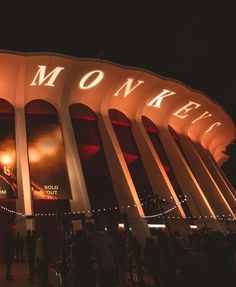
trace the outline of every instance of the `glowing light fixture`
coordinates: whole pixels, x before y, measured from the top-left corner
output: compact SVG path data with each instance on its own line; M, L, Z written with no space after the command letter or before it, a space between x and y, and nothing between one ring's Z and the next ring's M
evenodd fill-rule
M197 225L190 225L190 228L193 229L197 229Z
M164 224L148 224L148 227L151 228L156 228L154 229L162 228L166 228L166 225Z
M12 162L12 157L9 155L3 155L1 158L1 160L2 164L6 165L10 165Z

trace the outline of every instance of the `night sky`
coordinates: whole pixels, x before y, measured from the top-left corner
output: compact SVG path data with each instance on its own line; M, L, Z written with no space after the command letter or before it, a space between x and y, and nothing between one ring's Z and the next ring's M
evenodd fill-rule
M236 25L235 9L233 7L234 1L193 0L171 1L166 0L160 1L68 1L51 1L7 1L7 7L1 3L0 16L1 31L0 36L0 49L27 52L55 52L80 57L99 58L125 65L143 68L164 76L178 80L197 90L201 91L220 104L236 123L235 77L236 51L235 43ZM236 186L235 172L236 168L236 154L235 147L231 147L231 160L224 165L224 170L231 182Z

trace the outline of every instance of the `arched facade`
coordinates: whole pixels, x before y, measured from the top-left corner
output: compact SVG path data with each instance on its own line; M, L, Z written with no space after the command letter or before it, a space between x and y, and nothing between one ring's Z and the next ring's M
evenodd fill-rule
M223 229L225 224L218 219L227 218L231 223L235 221L236 205L235 192L223 175L220 165L228 159L223 150L234 139L235 129L233 122L221 107L201 92L193 90L180 82L162 77L141 69L121 66L110 62L94 59L79 59L63 55L42 53L24 54L1 51L0 56L0 120L5 121L5 114L10 114L13 127L15 140L16 176L17 196L11 196L14 203L11 209L27 216L58 211L67 212L82 212L88 215L97 210L103 210L104 214L127 213L137 234L150 232L146 225L151 219L156 223L169 219L174 229L178 225L188 226L194 223L200 226L207 224L217 229ZM154 199L166 199L166 205L161 206ZM0 200L1 207L8 198L3 195Z

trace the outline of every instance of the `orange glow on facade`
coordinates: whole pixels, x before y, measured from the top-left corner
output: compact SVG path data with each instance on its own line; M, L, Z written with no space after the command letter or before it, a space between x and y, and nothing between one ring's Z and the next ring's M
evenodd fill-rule
M192 203L188 196L187 202L190 214L199 216L199 209L196 203L204 207L212 221L226 209L232 218L236 219L234 210L235 196L224 197L218 185L200 157L195 161L207 171L194 178L190 161L189 165L178 152L175 147L167 127L171 125L180 135L202 145L215 159L215 167L221 169L217 165L217 160L223 161L228 158L224 153L225 147L234 139L235 129L233 122L221 107L201 92L195 91L183 84L171 79L165 79L148 71L140 69L124 67L107 61L86 59L76 59L61 55L41 54L29 54L0 52L1 69L0 74L0 83L5 82L0 88L0 97L11 105L15 109L16 141L16 155L7 150L3 149L4 145L0 143L0 164L3 169L2 179L6 176L5 182L9 182L8 174L4 173L4 166L10 166L17 161L18 186L23 200L21 208L25 214L30 215L34 214L33 199L44 199L61 200L57 197L60 192L59 184L48 176L44 184L39 184L36 180L32 180L32 171L37 165L44 169L53 170L53 160L57 167L61 162L61 154L65 152L64 164L66 171L63 176L68 173L68 189L63 184L61 189L64 193L64 199L69 201L72 211L92 209L88 197L87 187L89 183L85 179L81 162L89 163L104 152L119 208L130 205L135 206L135 211L124 210L132 216L140 219L145 216L145 209L142 203L141 192L135 185L131 172L137 172L136 177L137 182L141 177L134 165L138 160L151 162L143 165L153 193L167 198L171 196L176 207L175 215L187 220L187 214L177 193L187 194L192 193L198 200ZM51 105L58 114L58 121L50 125L42 120L38 125L44 125L44 129L34 137L34 129L31 130L32 141L28 143L26 124L26 105L37 100L41 100ZM87 126L97 123L100 142L85 142L77 144L70 115L69 108L74 104L79 104L92 110L95 115L79 114L74 118ZM111 124L116 124L125 134L125 129L129 128L134 140L140 150L140 156L129 150L130 146L124 141L127 149L123 152ZM161 155L156 155L151 143L147 138L146 131L158 133L160 128L160 140L172 165L161 165ZM212 185L212 189L221 199L213 207L206 192L208 180ZM111 109L117 110L129 119L129 123L117 120L110 121L108 114ZM141 119L145 116L156 125L158 132L152 128L142 129ZM174 188L167 174L173 172L172 181L180 181L180 191ZM72 191L70 198L66 196L70 186ZM29 114L36 118L41 111ZM45 118L49 119L53 115L45 113ZM46 168L42 165L43 160L47 163ZM11 179L16 181L15 174ZM162 180L157 180L158 175Z

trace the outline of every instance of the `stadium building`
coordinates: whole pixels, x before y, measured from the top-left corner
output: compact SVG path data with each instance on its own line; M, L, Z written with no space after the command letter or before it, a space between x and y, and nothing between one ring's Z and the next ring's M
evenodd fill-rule
M127 214L130 226L135 234L147 236L152 228L162 227L170 230L179 229L187 231L191 228L209 227L216 230L225 230L228 225L234 226L236 207L236 196L235 191L221 170L221 165L228 159L224 149L234 138L235 128L231 119L221 107L206 95L172 79L165 78L143 69L123 66L100 59L82 59L58 54L44 53L13 53L9 51L1 51L0 58L0 190L1 221L0 232L4 232L11 225L20 230L36 228L45 228L55 235L57 227L55 213L70 214L81 213L88 217L96 214L107 226L114 218L122 224L121 214Z

